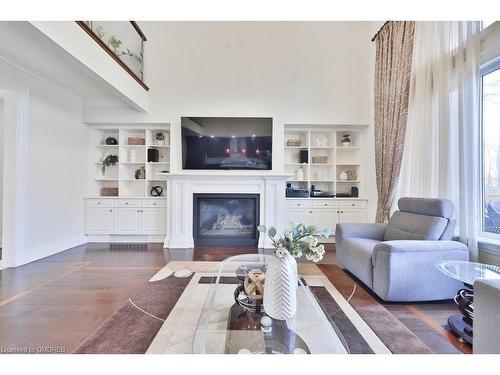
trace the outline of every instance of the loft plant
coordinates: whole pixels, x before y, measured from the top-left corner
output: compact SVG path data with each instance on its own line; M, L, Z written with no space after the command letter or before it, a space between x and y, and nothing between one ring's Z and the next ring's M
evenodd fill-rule
M349 146L351 142L351 135L347 133L342 135L342 139L341 144L342 142L343 146Z
M118 157L118 155L114 154L108 154L104 159L102 163L102 174L104 177L106 167L116 166L119 160Z
M164 143L165 141L165 134L162 132L157 132L155 136L156 141L159 143Z
M294 225L291 229L278 236L275 228L271 227L267 230L267 234L274 247L274 255L266 263L266 280L264 286L264 309L270 317L281 320L287 320L293 318L296 312L296 293L298 282L297 264L295 258L299 258L305 255L306 259L314 262L318 262L322 259L325 252L324 246L319 244L316 237L328 237L330 234L330 230L326 229L319 233L314 225L307 226L299 223ZM266 227L262 225L258 227L259 232L266 233Z

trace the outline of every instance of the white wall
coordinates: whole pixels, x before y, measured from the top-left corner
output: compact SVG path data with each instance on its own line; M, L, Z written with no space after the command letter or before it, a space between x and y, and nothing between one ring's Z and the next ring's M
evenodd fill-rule
M2 91L0 91L0 247L2 247L2 238L3 216L3 166L4 158L3 154L4 146L3 148L4 140L3 128L4 126L4 102L2 94Z
M27 211L25 227L29 229L25 232L24 262L35 260L80 244L84 242L84 215L82 199L88 185L88 140L89 132L87 126L82 123L81 114L81 102L71 98L51 97L33 93L30 97L30 112L28 160L28 174L26 202Z
M140 25L148 39L145 48L145 76L150 88L149 112L145 114L116 109L84 112L84 120L91 122L171 122L172 136L175 142L172 147L173 172L180 168L180 116L270 116L274 118L276 144L283 144L283 124L370 124L371 94L373 90L373 71L370 51L371 25L367 22L141 22ZM370 170L373 166L373 128L366 130L367 148L364 158L367 165L363 196L370 198L370 212L373 211L374 172ZM279 173L282 168L283 152L281 148L274 151L273 165Z

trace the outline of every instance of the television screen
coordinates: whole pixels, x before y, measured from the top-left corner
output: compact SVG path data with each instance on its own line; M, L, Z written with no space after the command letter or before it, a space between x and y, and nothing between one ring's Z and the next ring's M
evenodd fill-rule
M272 170L272 118L228 117L181 117L182 133L182 151L183 169L200 170L215 170L219 169L226 170L234 169L245 170Z

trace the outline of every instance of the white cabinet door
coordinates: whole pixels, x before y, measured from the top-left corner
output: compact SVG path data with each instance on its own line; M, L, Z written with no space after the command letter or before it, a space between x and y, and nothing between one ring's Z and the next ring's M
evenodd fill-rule
M313 224L311 210L309 209L288 209L286 212L287 214L285 222L286 228L290 227L292 223L301 223L306 225L310 225Z
M113 207L86 207L86 234L110 234L113 230Z
M159 208L143 208L142 211L144 232L147 234L166 234L166 214L167 216L166 210Z
M142 216L140 208L114 208L114 232L117 234L141 234L143 230L142 227Z
M366 216L365 211L364 209L341 209L340 214L340 219L342 223L362 223L366 221L365 216Z
M333 232L335 228L338 221L338 210L322 210L318 209L318 210L313 211L312 215L313 223L320 232L324 229L329 229Z

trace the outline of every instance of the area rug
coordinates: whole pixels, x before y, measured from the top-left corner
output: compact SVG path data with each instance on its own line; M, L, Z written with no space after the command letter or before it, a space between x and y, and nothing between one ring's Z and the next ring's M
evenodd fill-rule
M195 342L195 331L213 278L217 273L219 262L170 262L148 282L117 311L113 314L75 350L75 353L155 353L172 354L201 352ZM391 353L431 353L430 349L396 318L364 290L355 286L356 282L336 265L327 265L299 264L299 272L327 315L345 339L350 353L354 354ZM236 287L237 279L228 276L223 281L230 288ZM184 276L190 273L183 270L193 271L188 277L175 277L176 274Z

